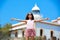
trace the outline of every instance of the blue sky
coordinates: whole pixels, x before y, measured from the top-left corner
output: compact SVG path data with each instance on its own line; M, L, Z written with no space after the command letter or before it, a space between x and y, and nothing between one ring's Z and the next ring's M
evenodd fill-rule
M60 16L60 0L0 0L0 24L4 25L6 23L12 23L13 24L17 22L15 21L11 21L10 18L15 17L13 18L18 18L24 20L27 13L31 11L32 8L35 4L36 3L40 9L40 14L43 15L44 19L45 18L47 17L51 19L49 21L53 20Z

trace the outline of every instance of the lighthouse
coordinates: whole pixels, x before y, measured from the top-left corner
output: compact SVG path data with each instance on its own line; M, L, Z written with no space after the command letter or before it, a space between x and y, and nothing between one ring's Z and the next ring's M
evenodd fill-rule
M42 16L40 14L40 9L37 5L36 3L35 5L32 9L32 12L34 16L34 20L38 20L42 19Z

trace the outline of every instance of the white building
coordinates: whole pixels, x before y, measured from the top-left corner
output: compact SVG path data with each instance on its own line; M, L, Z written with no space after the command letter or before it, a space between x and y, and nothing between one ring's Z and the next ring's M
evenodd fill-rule
M35 23L36 31L36 36L46 36L47 40L48 39L52 36L51 32L53 32L53 36L57 37L55 38L60 38L60 20L56 19L59 21L55 21L55 23L53 19L52 22L43 21L41 22L37 22ZM13 24L11 30L10 28L11 33L11 37L23 37L24 35L24 31L26 27L26 24L23 22L19 22L21 23ZM40 15L40 8L35 4L36 5L32 8L32 12L34 16L34 20L39 20L44 18Z

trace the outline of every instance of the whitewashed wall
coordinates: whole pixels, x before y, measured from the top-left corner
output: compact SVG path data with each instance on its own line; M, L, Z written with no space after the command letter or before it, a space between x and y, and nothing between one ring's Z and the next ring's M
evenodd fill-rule
M51 30L50 29L46 29L42 28L43 29L43 36L46 36L47 38L47 40L50 38L50 32ZM53 30L52 30L54 33L53 37L54 36L58 38L60 37L60 35L59 31ZM40 36L40 30L41 28L37 28L36 31L36 36Z
M22 30L18 30L17 38L18 36L18 38L22 37Z
M13 38L15 37L15 33L12 31L10 36Z

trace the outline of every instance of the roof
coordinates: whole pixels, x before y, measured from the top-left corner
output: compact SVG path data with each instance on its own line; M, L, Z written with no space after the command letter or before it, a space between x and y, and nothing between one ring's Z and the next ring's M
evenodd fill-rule
M39 22L42 23L47 24L55 26L60 26L60 24L59 23L55 23L43 21Z
M22 23L19 25L19 23L11 25L13 26L10 30L10 31L13 30L21 29L26 28L26 24ZM43 21L42 21L39 23L47 24L55 26L60 26L60 24L54 23ZM18 25L18 26L17 27L17 25Z
M24 22L18 22L20 23L12 24L12 28L17 27L15 26L20 26L27 23Z
M26 25L22 25L20 26L9 29L11 32L11 30L15 30L19 29L26 28Z

